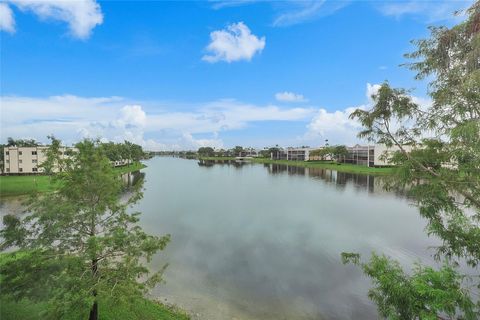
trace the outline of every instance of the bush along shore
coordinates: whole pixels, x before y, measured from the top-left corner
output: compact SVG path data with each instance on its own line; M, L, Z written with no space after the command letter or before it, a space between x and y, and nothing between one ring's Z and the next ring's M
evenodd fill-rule
M119 178L120 174L139 168L143 164L115 169L99 141L86 139L74 145L77 151L68 158L58 158L55 146L61 143L56 139L49 148L45 162L55 168L62 168L62 172L51 177L55 184L52 188L53 192L45 192L39 197L33 197L26 205L27 215L6 214L3 218L3 226L1 230L0 257L0 287L1 319L87 319L91 320L130 319L164 319L181 320L188 319L188 315L172 307L148 299L148 292L161 282L166 265L157 270L152 270L145 265L170 242L170 234L152 235L145 232L139 224L139 212L130 212L143 195L143 179L139 179L129 189L128 196L124 191L124 180Z
M126 303L123 301L115 301L108 297L103 297L100 305L99 320L133 319L152 320L187 320L191 318L183 311L174 306L166 305L157 301L147 299L147 298L136 297L134 303ZM27 298L16 300L13 297L5 295L0 295L0 319L5 320L16 320L20 319L25 320L50 319L47 315L51 307L47 301L40 299L34 301ZM0 269L6 263L29 254L27 253L18 251L9 253L0 253ZM79 314L73 313L62 318L66 320L79 319ZM2 281L0 277L0 287Z

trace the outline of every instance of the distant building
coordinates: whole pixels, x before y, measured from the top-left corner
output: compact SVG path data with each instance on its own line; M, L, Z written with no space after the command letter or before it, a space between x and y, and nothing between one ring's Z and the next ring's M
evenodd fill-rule
M246 148L237 155L239 157L256 157L258 156L258 152L255 149L251 148Z
M379 166L391 166L392 164L388 162L388 159L392 156L394 152L400 151L399 147L395 145L391 147L387 147L386 145L382 144L376 144L374 147L374 166L378 167ZM413 147L414 146L408 145L403 145L402 148L408 153L412 151ZM386 155L386 160L381 160L383 159Z
M344 157L339 160L340 162L366 166L371 167L377 167L390 166L392 165L389 161L390 156L395 152L399 151L401 149L396 146L388 147L383 144L377 144L373 146L367 145L362 146L358 144L352 147L347 147L348 154ZM412 150L411 146L406 145L401 147L408 152Z
M339 162L366 166L371 167L375 166L375 146L365 145L367 146L358 145L358 144L352 147L347 147L347 151L348 151L347 155L340 158Z
M290 147L286 149L280 149L276 151L271 153L271 159L274 160L281 160L302 161L308 161L310 157L310 152L319 148L315 148L305 147L295 148Z
M47 159L46 153L49 147L47 146L21 147L12 146L8 147L4 147L4 174L36 174L43 173L43 169L41 166ZM73 151L77 149L69 147L60 147L59 152L62 159L68 157L68 150ZM128 165L131 161L124 159L116 161L111 161L113 167Z
M392 166L388 161L389 156L394 152L400 150L396 145L389 148L382 144L372 145L358 145L347 147L348 154L337 160L342 163L347 163L371 167ZM316 155L311 155L312 151L321 149L324 147L314 148L305 147L299 148L291 148L281 149L271 153L271 159L274 160L310 161L327 160L333 160L328 156L324 157ZM406 151L410 152L412 148L411 146L405 146L403 147ZM385 154L387 159L383 160L383 159Z
M21 147L12 146L8 147L4 147L4 174L35 174L44 172L42 167L41 169L41 165L46 159L47 146ZM60 157L63 158L67 157L66 151L74 148L60 147Z
M286 154L285 150L279 148L273 152L271 152L270 156L271 160L287 160L287 152Z

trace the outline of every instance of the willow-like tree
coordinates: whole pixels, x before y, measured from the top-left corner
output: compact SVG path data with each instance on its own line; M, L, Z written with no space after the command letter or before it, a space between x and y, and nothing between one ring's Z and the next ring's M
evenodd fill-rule
M57 158L51 161L61 161L54 166L61 166L63 171L55 174L53 179L59 189L55 192L41 195L34 198L29 204L26 216L22 219L8 215L4 218L4 229L0 232L3 239L2 248L16 247L16 258L2 265L1 273L2 281L2 293L19 299L26 298L50 302L49 312L53 318L98 319L99 302L109 298L126 303L144 295L147 290L160 281L162 270L151 274L144 263L149 261L153 254L164 248L169 240L169 236L159 237L148 235L138 226L139 212L131 213L128 208L142 197L141 184L129 191L128 198L122 192L123 186L120 176L114 172L110 162L97 142L86 140L76 145L76 150L71 156L64 159ZM54 157L55 150L51 150L50 157Z
M377 305L382 316L389 319L480 319L480 303L476 292L480 289L478 266L480 262L480 2L477 1L467 12L467 20L451 28L439 27L431 28L431 38L414 42L418 50L406 56L414 60L408 67L417 72L416 79L431 79L429 93L432 99L432 106L421 106L414 101L407 90L391 88L388 83L384 83L373 97L374 104L371 110L357 110L350 116L359 120L365 129L358 136L389 146L394 146L400 151L384 156L396 165L395 175L388 187L406 189L418 207L420 214L428 220L427 232L438 237L442 242L434 256L444 264L440 269L418 264L409 272L403 270L398 263L386 257L374 254L369 262L361 262L358 254L343 254L343 261L360 265L376 286L368 294ZM466 263L472 267L470 274L462 274L456 266L459 262Z

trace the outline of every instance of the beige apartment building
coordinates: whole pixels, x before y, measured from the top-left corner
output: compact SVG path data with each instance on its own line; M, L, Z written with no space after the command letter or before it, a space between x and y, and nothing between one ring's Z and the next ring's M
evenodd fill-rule
M47 146L26 147L20 147L13 146L4 148L4 174L32 174L41 173L44 171L40 166L46 159L46 152L48 148ZM64 153L68 150L73 148L61 147L60 150L62 159L63 158L68 156Z

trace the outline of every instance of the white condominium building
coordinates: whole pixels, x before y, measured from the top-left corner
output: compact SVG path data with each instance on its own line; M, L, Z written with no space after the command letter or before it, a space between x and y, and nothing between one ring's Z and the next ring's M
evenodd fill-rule
M48 148L47 146L21 147L12 146L10 147L4 147L4 174L31 174L40 173L44 170L40 166L46 159L46 152ZM66 157L65 153L67 150L73 148L61 147L60 150L62 158Z

